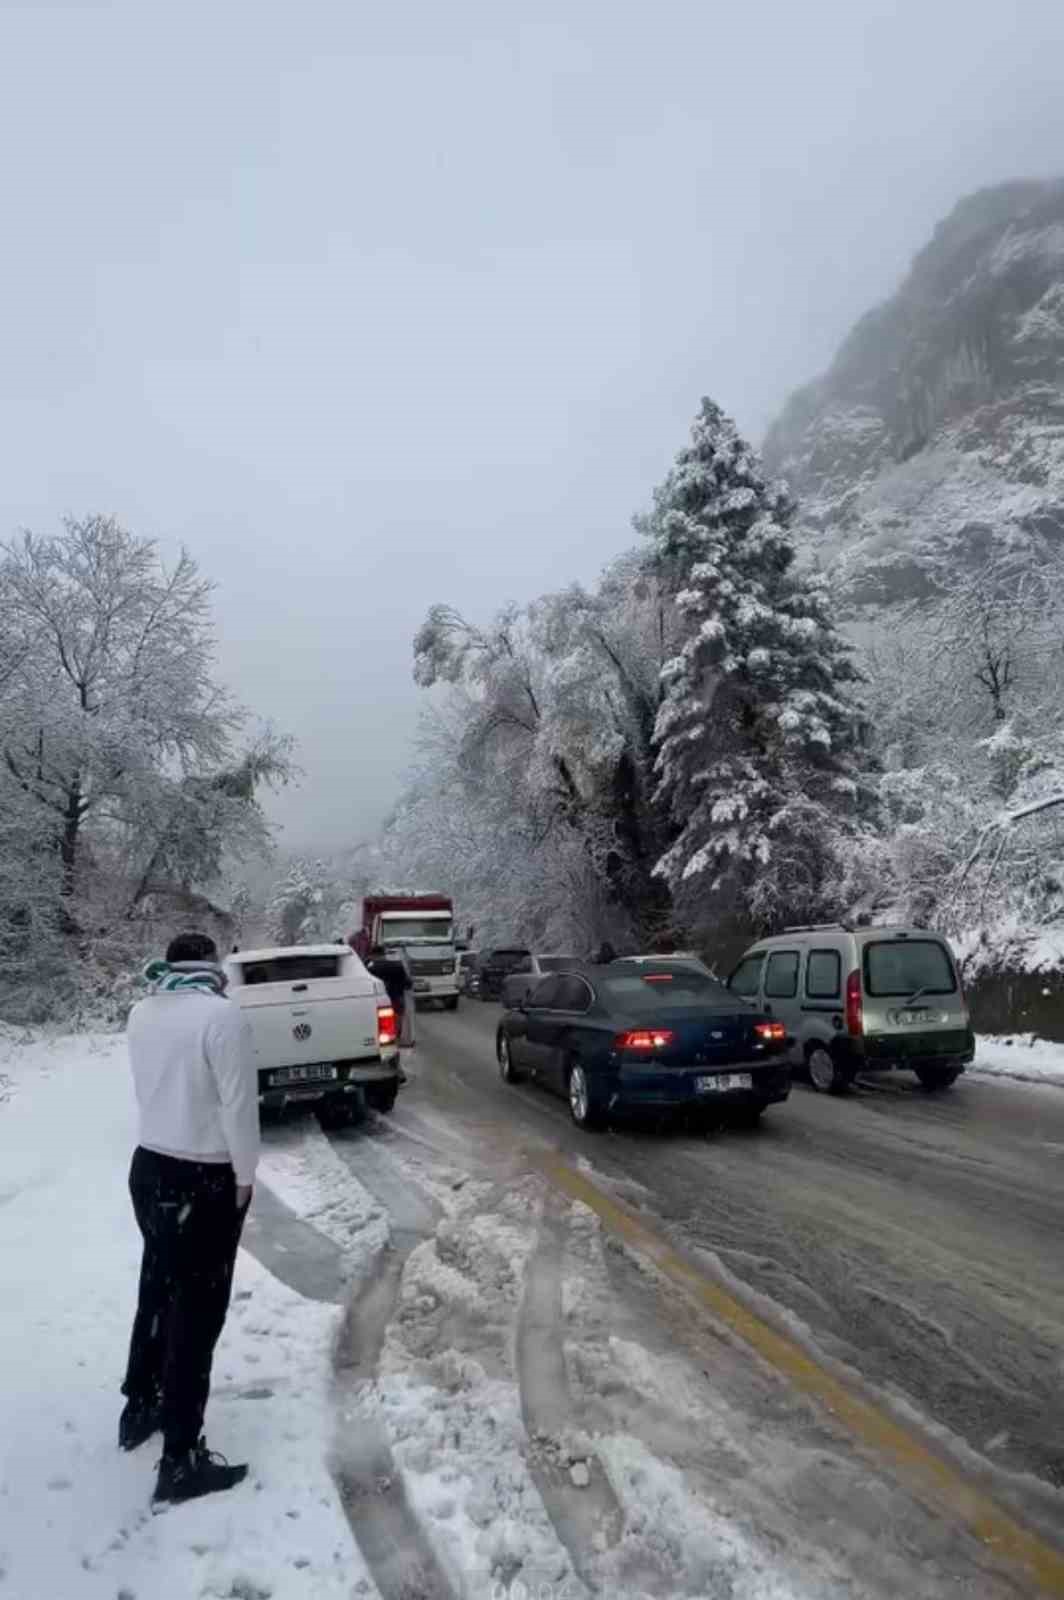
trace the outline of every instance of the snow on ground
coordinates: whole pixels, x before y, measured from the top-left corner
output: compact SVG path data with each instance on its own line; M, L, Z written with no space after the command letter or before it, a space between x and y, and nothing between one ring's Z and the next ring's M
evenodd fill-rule
M325 1463L333 1439L328 1387L336 1311L300 1300L241 1251L230 1317L216 1357L214 1389L207 1419L210 1446L253 1467L247 1483L227 1494L152 1516L149 1509L159 1440L128 1457L115 1446L121 1379L135 1295L140 1246L125 1185L133 1137L132 1099L122 1038L79 1037L18 1046L0 1042L0 1082L7 1086L0 1108L0 1259L4 1264L0 1336L0 1590L7 1600L76 1596L78 1600L193 1600L200 1596L267 1600L324 1600L374 1592L346 1523Z
M579 1593L568 1558L548 1518L530 1473L518 1388L513 1379L513 1327L518 1314L525 1261L535 1241L538 1206L528 1185L502 1199L501 1216L479 1211L482 1193L454 1206L433 1237L412 1251L404 1271L398 1304L383 1353L380 1378L361 1398L362 1407L385 1427L414 1504L462 1595L505 1593L516 1578L530 1591L570 1581L572 1595Z
M377 1284L382 1262L399 1264L378 1368L359 1381L335 1377L330 1364L339 1310L302 1300L241 1251L233 1307L217 1356L207 1435L213 1447L253 1465L250 1480L231 1494L150 1515L157 1441L130 1457L117 1452L115 1434L140 1247L125 1187L134 1123L123 1039L108 1036L21 1043L0 1036L0 1244L5 1294L0 1351L0 1594L7 1600L197 1600L344 1600L377 1594L341 1508L328 1465L367 1428L385 1436L412 1507L459 1597L585 1594L573 1563L604 1592L630 1600L790 1600L888 1592L900 1555L885 1553L867 1587L851 1582L880 1488L869 1473L849 1489L860 1515L834 1557L804 1527L811 1509L853 1466L804 1416L796 1438L751 1424L750 1395L774 1417L786 1402L724 1341L714 1350L713 1377L676 1344L663 1346L656 1289L621 1256L611 1264L596 1217L578 1204L542 1222L543 1180L515 1170L502 1183L373 1139L336 1148L310 1120L270 1133L260 1175L282 1201L344 1249L354 1283ZM559 1519L556 1483L567 1493L572 1462L600 1464L624 1523L613 1543L577 1497ZM1064 1079L1064 1047L981 1039L977 1069ZM558 1312L551 1328L529 1302L530 1263L552 1260L543 1242L559 1231L566 1242L555 1260ZM552 1341L564 1352L562 1381L538 1352Z
M1064 1044L1046 1041L1029 1034L1020 1034L1007 1037L978 1036L975 1060L969 1071L1007 1077L1024 1081L1048 1082L1064 1085Z

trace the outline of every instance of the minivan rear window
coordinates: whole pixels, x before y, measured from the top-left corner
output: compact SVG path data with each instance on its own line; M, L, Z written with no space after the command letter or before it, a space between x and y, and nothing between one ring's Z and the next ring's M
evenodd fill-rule
M909 997L918 994L952 994L956 992L957 984L952 962L944 946L935 939L895 939L888 941L874 941L865 946L864 959L865 988L868 995L876 997Z
M305 955L278 957L247 963L240 963L244 985L257 985L275 983L290 983L339 977L341 970L341 963L345 958L341 952L336 955Z

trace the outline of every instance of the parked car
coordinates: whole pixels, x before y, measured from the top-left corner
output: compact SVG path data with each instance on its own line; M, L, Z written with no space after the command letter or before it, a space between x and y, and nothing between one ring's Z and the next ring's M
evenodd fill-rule
M531 970L532 952L524 947L509 946L492 949L479 963L479 996L482 1001L501 1000L504 979L512 973L519 973Z
M381 981L373 977L350 948L336 944L234 952L225 962L231 998L241 1007L251 1025L258 1075L260 1109L278 1112L293 1104L312 1104L325 1124L339 1124L367 1106L386 1113L394 1106L400 1082L397 1018Z
M479 986L478 977L479 953L474 951L463 951L458 954L457 965L457 972L458 990L460 995L469 995L475 993Z
M667 959L657 964L586 966L542 978L519 1009L506 1012L497 1031L497 1058L502 1079L510 1083L528 1075L567 1097L573 1122L586 1129L601 1125L614 1112L709 1110L753 1125L768 1105L786 1100L790 1090L785 1028L690 964Z
M532 953L527 964L503 978L501 998L506 1008L516 1008L542 978L552 973L567 970L582 964L577 956L545 955Z
M955 958L945 938L919 927L891 926L853 928L842 924L796 927L752 945L728 979L729 989L782 1022L791 1041L789 1058L818 1091L845 1093L858 1072L911 1069L927 1091L951 1086L974 1057L974 1036Z

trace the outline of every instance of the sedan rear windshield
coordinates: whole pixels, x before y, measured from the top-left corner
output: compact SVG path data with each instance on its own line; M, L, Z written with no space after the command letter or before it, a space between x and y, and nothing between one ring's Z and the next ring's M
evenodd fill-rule
M733 993L712 978L695 970L659 970L649 967L637 973L619 974L598 980L598 986L604 997L623 1008L644 1011L661 1010L676 1005L726 1006L733 1011L742 1008L742 1004Z
M278 957L240 965L245 986L275 983L300 982L317 979L337 978L340 974L341 963L345 958L341 952L336 955L306 955Z
M489 958L489 964L509 971L524 970L531 970L531 954L528 950L514 949L500 949L492 952Z
M896 940L871 942L866 946L864 954L865 989L873 997L908 997L918 994L954 994L957 988L956 978L950 958L944 946L936 940Z

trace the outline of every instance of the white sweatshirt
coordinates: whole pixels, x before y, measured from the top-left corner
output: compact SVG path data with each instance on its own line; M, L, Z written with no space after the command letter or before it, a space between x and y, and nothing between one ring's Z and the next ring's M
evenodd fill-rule
M136 1004L131 1010L127 1030L128 1050L140 1116L139 1144L158 1153L201 1162L232 1163L239 1186L253 1183L260 1146L257 1075L250 1027L236 1004L213 994L187 991L152 995Z

